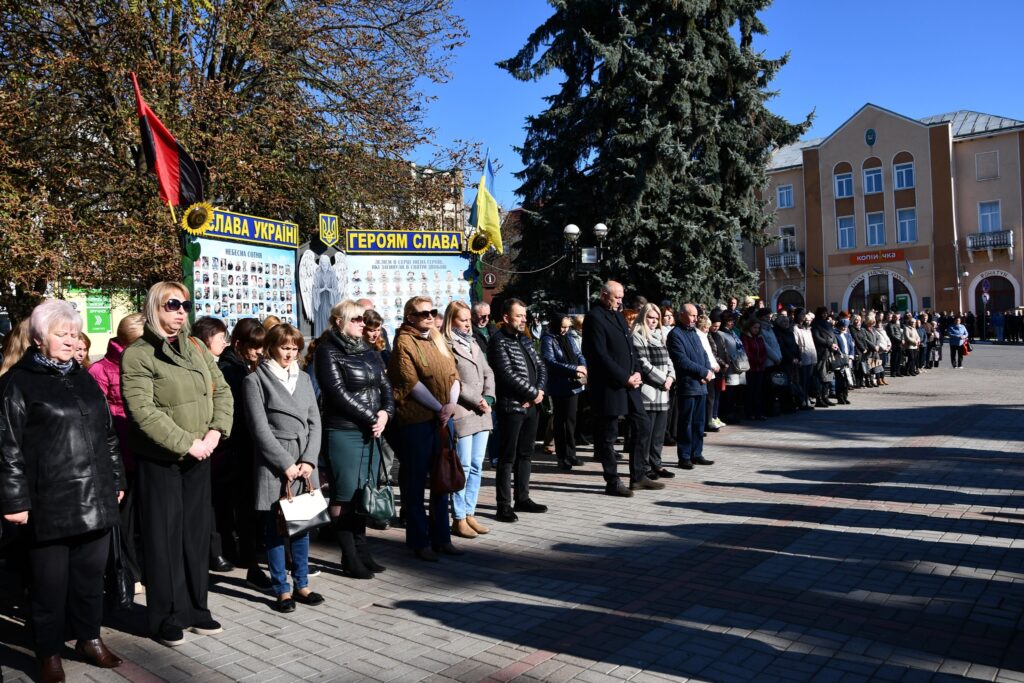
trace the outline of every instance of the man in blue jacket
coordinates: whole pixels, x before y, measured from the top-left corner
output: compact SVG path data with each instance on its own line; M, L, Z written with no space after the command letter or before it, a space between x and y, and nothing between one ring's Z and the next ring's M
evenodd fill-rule
M698 314L695 305L689 303L680 308L676 327L669 333L667 343L668 351L676 372L676 387L678 407L677 430L677 444L678 466L683 469L692 469L694 465L711 465L714 461L703 458L703 437L705 422L705 403L707 396L707 384L714 380L714 373L710 367L710 363L696 330L695 325Z

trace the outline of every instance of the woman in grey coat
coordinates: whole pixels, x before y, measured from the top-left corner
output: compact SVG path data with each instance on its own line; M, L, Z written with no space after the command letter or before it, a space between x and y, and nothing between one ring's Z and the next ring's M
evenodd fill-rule
M470 307L460 301L452 301L447 308L441 333L451 346L461 384L461 388L452 423L457 440L456 446L460 461L466 475L466 483L463 489L452 494L453 535L465 538L474 538L490 530L475 519L475 512L481 480L482 466L493 424L491 411L495 394L495 384L493 372L473 336Z
M646 437L649 444L646 475L649 479L672 478L675 474L662 466L662 452L671 397L669 392L675 380L676 373L665 343L667 332L661 325L661 310L657 305L648 303L643 306L633 325L632 341L640 359L642 381L641 392L644 408L651 419L651 433Z
M321 444L321 424L317 402L309 375L301 371L296 359L304 344L302 333L290 325L282 324L274 327L267 333L265 341L266 359L243 382L247 421L254 444L256 509L264 518L267 556L273 591L278 599L273 609L283 613L295 611L297 603L319 606L325 599L308 588L309 534L296 535L289 542L293 564L292 577L295 591L288 584L285 547L287 538L279 533L272 507L282 496L287 485L294 493L301 490L301 482L307 478L314 489L318 486L315 468Z

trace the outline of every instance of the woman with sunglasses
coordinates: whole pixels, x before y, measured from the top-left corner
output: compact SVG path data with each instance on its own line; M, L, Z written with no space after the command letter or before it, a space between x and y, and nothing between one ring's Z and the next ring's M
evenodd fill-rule
M448 496L431 494L429 522L424 507L424 489L438 446L438 423L447 425L454 415L461 388L454 359L435 324L439 314L429 297L418 296L407 300L404 309L404 322L396 334L388 369L396 401L396 416L400 429L401 494L406 516L406 543L422 561L438 561L438 552L450 555L464 554L452 545L448 517Z
M145 325L142 337L124 351L121 368L122 393L129 417L129 447L137 455L138 478L137 489L143 542L147 593L148 625L158 642L171 647L185 643L184 629L203 636L221 632L221 625L213 619L207 605L210 532L212 523L210 457L222 437L230 434L234 407L231 392L212 355L201 342L189 337L188 313L193 309L187 288L179 282L160 282L149 289L144 307Z
M327 329L320 338L314 360L315 374L321 393L325 445L332 475L330 512L337 542L341 551L342 567L345 575L359 579L369 579L386 568L375 562L366 544L366 517L357 514L356 500L369 476L376 477L380 467L381 451L377 444L395 410L392 389L377 350L368 345L363 337L365 309L353 301L345 300L330 309Z

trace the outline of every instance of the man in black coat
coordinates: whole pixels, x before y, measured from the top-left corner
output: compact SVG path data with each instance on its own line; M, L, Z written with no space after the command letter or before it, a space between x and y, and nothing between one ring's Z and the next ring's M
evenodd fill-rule
M490 317L491 311L490 305L486 302L481 301L474 304L471 311L473 334L475 340L479 346L482 353L486 356L490 338L497 332L497 328Z
M665 484L646 478L646 460L649 447L651 424L643 406L640 388L642 384L639 358L621 309L624 292L622 284L609 280L601 289L600 299L585 317L583 327L583 356L588 359L588 389L594 415L594 433L595 455L602 464L607 494L628 497L634 489L663 489ZM630 456L630 487L625 486L618 477L616 456L614 445L617 434L617 421L620 416L628 416L635 436Z
M495 376L496 394L495 410L502 439L499 449L496 483L497 521L514 522L518 520L516 512L543 513L548 508L535 502L530 497L529 486L533 453L547 378L546 366L538 358L531 340L523 334L526 324L526 307L522 301L512 298L505 301L503 313L504 326L489 338L487 358ZM512 498L512 479L513 469L515 473L514 508Z

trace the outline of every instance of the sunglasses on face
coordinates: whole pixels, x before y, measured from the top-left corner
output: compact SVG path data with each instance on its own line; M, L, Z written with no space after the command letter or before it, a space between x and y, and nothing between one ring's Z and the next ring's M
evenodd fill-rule
M181 300L172 298L166 301L163 307L167 310L173 312L182 309L187 312L191 312L193 308L193 302L189 300Z
M415 311L412 316L422 320L428 317L438 317L439 313L438 309L430 309L432 310L419 311Z
M350 318L350 322L357 323L363 323L364 321L364 317L362 316L355 316L357 317Z

